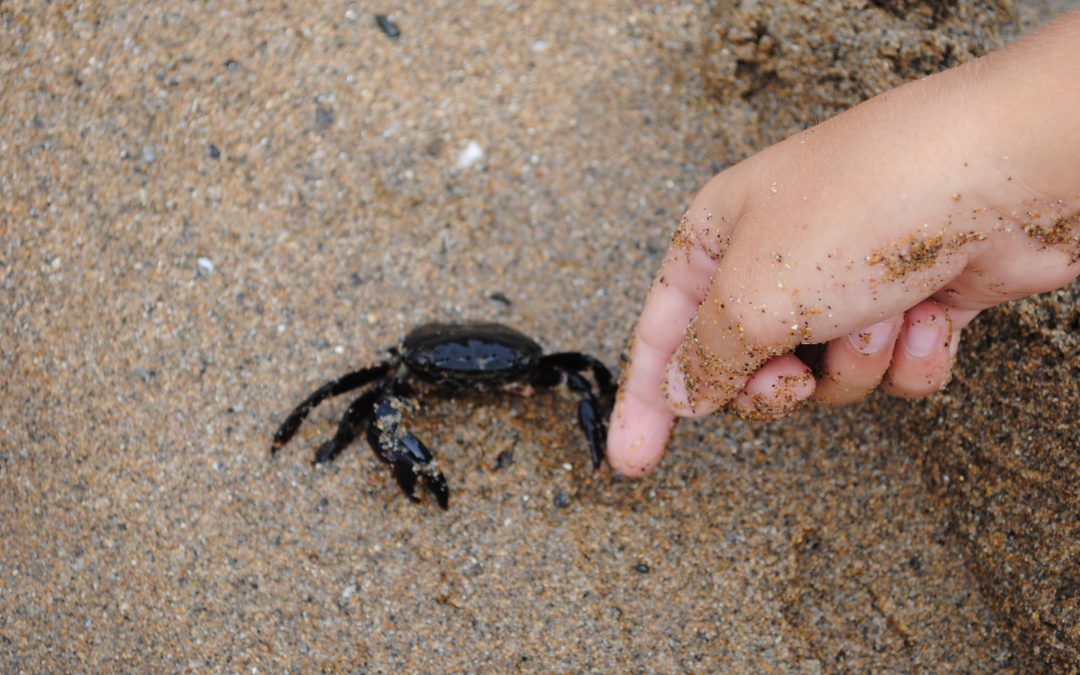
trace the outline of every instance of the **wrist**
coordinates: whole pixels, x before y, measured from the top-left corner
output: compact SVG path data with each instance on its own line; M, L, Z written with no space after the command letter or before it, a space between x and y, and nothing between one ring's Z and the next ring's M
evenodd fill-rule
M1075 10L1049 25L1002 50L970 64L970 73L963 67L956 73L972 80L973 103L980 111L975 117L986 153L983 158L997 170L1005 184L999 187L1006 196L1018 190L1034 194L1040 201L1080 205L1080 10Z

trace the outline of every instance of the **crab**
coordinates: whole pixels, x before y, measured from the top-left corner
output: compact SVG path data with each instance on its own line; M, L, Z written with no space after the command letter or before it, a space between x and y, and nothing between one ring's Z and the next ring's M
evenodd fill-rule
M420 439L402 428L403 414L416 411L420 397L432 394L456 395L460 393L505 391L528 394L535 389L564 388L577 399L578 422L585 435L594 471L599 468L605 456L606 429L616 389L610 370L595 357L577 352L546 354L536 342L513 328L494 323L471 322L450 324L436 323L422 325L409 332L399 345L389 350L389 358L383 363L351 372L318 388L291 412L275 433L270 454L274 454L292 438L313 408L328 398L367 387L346 409L332 438L321 445L314 454L314 464L331 461L363 431L370 446L380 460L389 465L400 488L411 501L418 502L418 481L431 492L442 509L448 509L450 488L433 455Z

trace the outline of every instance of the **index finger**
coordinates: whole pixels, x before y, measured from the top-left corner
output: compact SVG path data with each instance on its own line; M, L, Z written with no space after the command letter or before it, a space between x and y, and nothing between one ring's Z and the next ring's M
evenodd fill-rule
M666 366L682 340L686 328L706 294L713 276L726 249L733 216L714 213L704 207L702 195L710 190L708 186L698 196L673 235L671 246L653 283L634 331L629 364L625 367L609 429L607 452L609 465L625 476L642 476L656 467L664 451L676 418L664 397L663 384Z

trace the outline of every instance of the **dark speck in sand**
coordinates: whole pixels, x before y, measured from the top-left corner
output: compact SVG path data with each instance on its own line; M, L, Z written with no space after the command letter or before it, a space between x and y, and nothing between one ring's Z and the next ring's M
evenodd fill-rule
M512 305L512 301L503 293L498 291L492 293L488 296L490 300L497 302L504 305L508 307Z
M569 505L570 501L569 497L566 493L562 492L557 492L554 496L553 501L554 505L559 508L564 508Z
M316 111L315 115L316 127L320 130L325 130L333 124L334 120L334 113L332 109L326 106L318 99L316 99Z
M500 452L495 461L494 470L498 471L513 464L513 450L506 450L501 452Z
M210 158L215 159L219 159L221 155L220 149L214 144L210 143L208 146L208 153Z
M638 562L634 567L635 571L642 574L646 574L650 573L651 569L647 563L643 562Z
M396 39L400 37L400 28L385 15L376 15L375 19L378 26L386 36L392 39Z
M324 513L329 505L329 499L325 498L320 499L316 506L316 510L320 513Z
M441 138L435 138L426 146L426 153L432 157L438 157L442 152L445 146L445 141Z

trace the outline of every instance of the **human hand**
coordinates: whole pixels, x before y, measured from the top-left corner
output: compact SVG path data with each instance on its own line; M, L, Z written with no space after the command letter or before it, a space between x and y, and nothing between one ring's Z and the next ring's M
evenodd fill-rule
M1008 300L1061 287L1080 273L1080 98L1074 64L1080 60L1080 12L1074 12L1042 32L988 57L890 91L763 151L713 178L693 201L677 231L636 326L630 361L610 424L607 459L623 475L644 475L658 464L676 416L698 417L726 408L755 419L776 419L808 400L834 406L860 399L878 386L899 397L928 396L946 384L963 328L982 310ZM800 344L826 345L817 378L792 351Z

